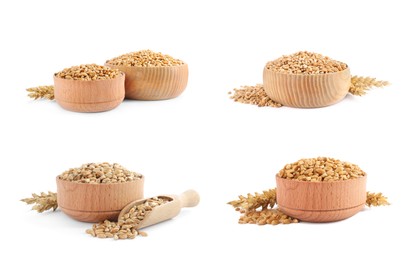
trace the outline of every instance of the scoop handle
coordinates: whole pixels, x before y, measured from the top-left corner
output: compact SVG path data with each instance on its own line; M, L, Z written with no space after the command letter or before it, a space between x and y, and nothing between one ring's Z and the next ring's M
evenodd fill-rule
M188 190L179 195L178 198L180 201L180 206L183 207L193 207L199 204L200 198L199 194L195 190L189 189L191 190Z

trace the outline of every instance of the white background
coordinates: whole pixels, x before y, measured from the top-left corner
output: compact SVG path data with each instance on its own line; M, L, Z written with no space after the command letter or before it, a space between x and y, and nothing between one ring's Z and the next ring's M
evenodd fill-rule
M2 97L1 106L1 186L2 224L0 257L18 258L65 259L81 258L112 259L205 259L227 257L234 259L297 257L319 259L356 257L410 259L409 247L398 235L409 236L410 224L408 220L410 168L409 85L410 40L406 38L411 20L404 1L356 1L352 4L342 1L145 1L37 1L4 1L0 4ZM18 200L35 192L56 190L55 176L72 167L78 167L85 162L117 162L129 169L142 173L146 176L145 196L182 192L190 187L199 191L202 200L198 207L184 210L178 217L170 221L145 229L149 236L127 241L102 240L92 238L83 232L91 225L71 220L61 212L38 214ZM275 173L287 164L302 157L328 156L355 163L369 174L367 190L382 191L393 204L389 207L366 209L348 220L327 224L300 224L271 226L237 225L239 215L226 203L239 195L275 187ZM84 114L65 111L54 102L28 100L25 88L52 83L53 73L70 66L87 63L99 63L121 54L142 49L150 49L172 55L189 63L190 76L187 90L177 99L156 102L126 101L110 112ZM390 87L374 90L364 97L349 97L334 106L319 109L263 108L236 103L228 98L227 92L236 87L262 82L262 69L267 61L300 50L318 52L348 63L353 74L376 77L393 82Z

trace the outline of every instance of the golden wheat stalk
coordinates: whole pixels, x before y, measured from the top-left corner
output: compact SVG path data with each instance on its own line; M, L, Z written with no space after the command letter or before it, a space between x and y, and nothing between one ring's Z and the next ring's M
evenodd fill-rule
M388 203L388 198L382 195L382 193L377 193L367 192L366 204L368 207L375 206L383 206L390 205L389 201Z
M27 92L29 92L28 95L31 99L32 98L36 100L39 99L43 99L54 100L54 86L50 85L51 86L42 86L30 88L26 89Z
M373 87L381 87L388 86L390 83L387 81L383 81L375 79L377 78L365 77L357 76L353 76L351 79L351 86L349 90L350 93L354 95L361 96L366 94L366 91L370 90Z
M57 193L51 192L49 191L48 193L42 192L38 195L35 193L33 193L31 198L29 198L21 199L21 201L26 203L27 204L35 204L32 208L32 210L36 210L40 213L51 209L54 211L56 210L58 206L57 201Z
M228 204L233 206L234 208L245 211L252 211L257 209L261 207L262 210L269 208L273 208L275 206L276 202L276 189L270 189L268 190L263 192L262 194L255 192L255 196L249 193L245 196L240 195L238 200L236 200L228 202Z

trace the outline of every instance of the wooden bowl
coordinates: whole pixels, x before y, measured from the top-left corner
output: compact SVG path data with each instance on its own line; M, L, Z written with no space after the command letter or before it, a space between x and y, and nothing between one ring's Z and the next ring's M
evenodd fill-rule
M114 79L94 80L88 81L65 79L54 76L54 91L55 99L60 106L67 110L78 112L100 112L110 110L116 107L124 100L125 94L124 84L125 78L124 72Z
M281 73L270 70L265 67L263 74L263 87L268 96L273 100L286 106L302 108L311 108L328 106L336 103L342 100L348 93L351 83L351 76L349 68L339 72L323 74L293 74Z
M143 197L144 178L129 182L108 184L94 184L80 183L62 180L57 176L56 180L57 184L57 197L58 207L66 214L74 219L85 222L99 222L107 219L109 220L116 221L121 210L132 201L144 198Z
M126 66L112 65L107 63L104 65L124 72L126 76L125 79L125 96L127 99L144 100L161 100L174 98L180 95L186 88L188 80L188 65L184 64L180 65L163 67L146 67Z
M277 190L277 203L280 210L290 216L303 221L312 222L329 222L341 220L348 218L354 215L358 212L363 209L366 201L366 176L355 179L330 182L311 182L285 179L276 176Z

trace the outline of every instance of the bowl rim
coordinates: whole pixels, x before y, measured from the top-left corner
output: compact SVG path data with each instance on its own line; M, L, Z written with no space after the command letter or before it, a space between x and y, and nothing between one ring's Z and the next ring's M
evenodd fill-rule
M281 72L278 72L267 68L267 65L264 66L264 71L270 71L270 72L282 75L286 75L302 77L302 76L307 77L305 76L314 77L330 75L334 75L348 71L350 72L350 68L347 64L347 68L343 70L335 72L319 74L305 74L301 73L297 74Z
M317 182L305 181L295 179L291 179L283 178L278 175L278 173L274 176L276 176L276 179L280 179L286 181L288 181L293 182L291 181L302 183L306 183L309 185L313 184L314 185L324 184L341 183L346 183L352 181L350 182L361 180L364 178L367 178L367 173L364 172L364 176L363 176L356 178L344 180L330 181L321 181Z
M88 80L69 79L67 79L56 76L57 72L53 74L53 78L56 79L68 81L79 82L100 82L107 81L116 80L120 79L124 77L125 79L125 72L121 71L118 72L120 72L119 76L115 77L116 78L106 79Z
M105 186L112 185L120 185L132 183L142 181L146 180L145 179L144 175L141 175L141 178L131 181L122 182L118 183L83 183L72 181L60 179L60 175L57 175L56 177L56 181L58 182L62 182L71 183L77 185L99 185Z

